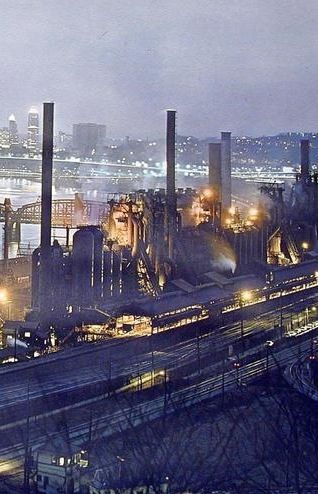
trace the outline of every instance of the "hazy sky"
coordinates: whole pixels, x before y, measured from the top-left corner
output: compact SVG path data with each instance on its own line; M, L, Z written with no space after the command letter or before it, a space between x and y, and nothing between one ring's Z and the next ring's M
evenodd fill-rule
M0 30L1 63L0 78L0 125L4 125L10 113L15 113L21 131L25 130L26 114L31 105L41 106L42 100L56 101L56 127L70 130L72 122L89 121L105 123L111 136L127 135L144 137L164 134L164 108L175 108L178 112L178 132L200 136L215 135L221 130L232 130L234 134L260 135L288 130L318 130L318 0L0 0L1 17Z

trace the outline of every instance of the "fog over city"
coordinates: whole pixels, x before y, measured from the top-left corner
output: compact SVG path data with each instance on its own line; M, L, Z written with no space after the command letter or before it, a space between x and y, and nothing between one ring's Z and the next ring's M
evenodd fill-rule
M162 134L163 109L173 107L181 115L178 132L200 136L215 135L222 129L230 129L236 135L254 135L271 134L288 130L315 130L317 119L316 84L318 67L312 63L316 57L318 1L276 0L176 0L171 1L129 0L21 0L15 1L1 0L1 30L0 34L2 65L0 80L0 125L4 124L13 111L22 130L26 123L26 114L32 104L41 108L41 101L55 100L57 108L56 128L71 129L72 123L78 121L98 121L106 124L109 136L157 136Z

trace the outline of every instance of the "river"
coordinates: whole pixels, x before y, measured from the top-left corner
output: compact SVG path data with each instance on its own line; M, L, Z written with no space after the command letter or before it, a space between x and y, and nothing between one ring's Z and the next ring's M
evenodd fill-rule
M41 183L31 181L24 179L20 179L0 178L0 203L3 203L5 198L10 198L13 209L16 209L24 204L32 203L41 197ZM29 225L21 224L21 252L28 248L34 248L39 245L40 237L40 225ZM62 188L56 189L53 185L53 199L69 198L73 198L77 190L73 188ZM105 199L105 194L97 191L89 189L85 191L84 197L88 199L101 201ZM9 249L9 257L16 257L19 247L17 243L11 243ZM52 238L58 238L63 244L63 239L58 237L65 233L58 229L53 229L52 234ZM0 234L0 258L3 258L3 235ZM2 222L0 227L3 231L4 224Z

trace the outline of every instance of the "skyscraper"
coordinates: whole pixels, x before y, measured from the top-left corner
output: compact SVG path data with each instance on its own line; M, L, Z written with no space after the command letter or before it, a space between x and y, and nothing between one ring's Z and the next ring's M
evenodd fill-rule
M39 113L35 108L31 108L28 114L28 136L27 145L29 157L34 157L39 150Z
M11 151L19 144L18 131L16 120L14 114L11 114L9 117L9 139L10 149Z

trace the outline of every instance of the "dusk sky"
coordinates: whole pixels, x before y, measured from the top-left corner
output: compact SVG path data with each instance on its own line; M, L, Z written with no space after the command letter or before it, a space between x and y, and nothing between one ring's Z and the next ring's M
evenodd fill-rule
M1 20L0 125L5 125L11 111L16 115L19 131L26 131L27 112L32 104L40 108L42 100L56 101L56 127L70 132L72 123L89 121L107 124L109 136L119 137L125 135L140 137L164 135L164 108L175 108L178 112L178 132L202 137L215 135L222 130L230 130L236 135L258 135L297 130L318 131L318 0L66 0L0 0Z

